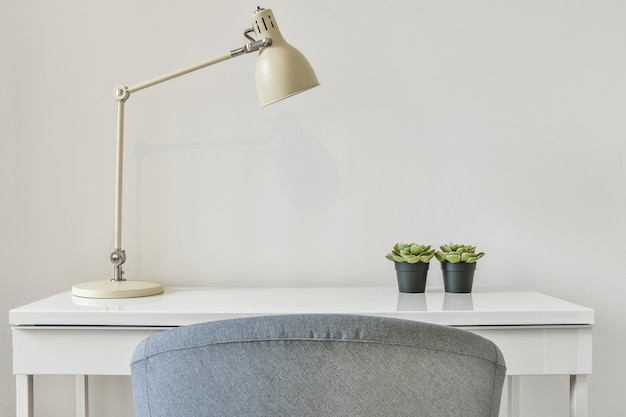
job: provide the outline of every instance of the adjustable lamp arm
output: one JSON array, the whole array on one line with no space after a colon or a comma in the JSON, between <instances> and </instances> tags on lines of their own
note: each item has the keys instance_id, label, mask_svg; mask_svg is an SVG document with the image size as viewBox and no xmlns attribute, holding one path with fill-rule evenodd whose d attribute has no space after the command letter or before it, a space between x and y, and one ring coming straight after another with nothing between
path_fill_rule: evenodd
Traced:
<instances>
[{"instance_id":1,"label":"adjustable lamp arm","mask_svg":"<svg viewBox=\"0 0 626 417\"><path fill-rule=\"evenodd\" d=\"M124 281L122 266L126 260L125 252L122 248L121 238L122 230L122 190L123 168L124 128L124 110L125 102L129 99L130 94L153 86L224 61L248 53L257 51L264 47L270 46L273 41L269 38L265 38L257 41L249 35L255 29L249 29L244 32L244 36L251 41L242 47L231 51L231 52L164 75L144 82L131 87L120 85L116 86L114 92L117 102L117 146L116 169L115 224L115 235L114 250L111 254L110 259L114 266L114 276L112 281Z\"/></svg>"},{"instance_id":2,"label":"adjustable lamp arm","mask_svg":"<svg viewBox=\"0 0 626 417\"><path fill-rule=\"evenodd\" d=\"M251 42L238 49L233 50L229 53L196 64L152 79L136 85L132 87L126 87L122 85L116 87L114 93L118 101L126 101L129 97L131 93L139 91L178 77L207 67L229 59L235 57L248 53L258 51L260 48L272 45L272 39L266 38L256 41L248 34L255 31L252 29L247 29L244 34Z\"/></svg>"}]
</instances>

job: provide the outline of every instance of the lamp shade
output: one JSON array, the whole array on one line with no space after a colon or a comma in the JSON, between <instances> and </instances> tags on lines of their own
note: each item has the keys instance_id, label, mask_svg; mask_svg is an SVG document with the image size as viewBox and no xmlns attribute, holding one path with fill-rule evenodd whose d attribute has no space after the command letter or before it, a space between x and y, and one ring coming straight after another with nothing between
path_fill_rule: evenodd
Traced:
<instances>
[{"instance_id":1,"label":"lamp shade","mask_svg":"<svg viewBox=\"0 0 626 417\"><path fill-rule=\"evenodd\" d=\"M279 29L271 9L260 9L252 17L253 26L258 39L267 38L272 40L271 45L260 49L256 65L255 75L257 92L261 106L265 106L319 85L317 77L311 65L301 52L285 41Z\"/></svg>"}]
</instances>

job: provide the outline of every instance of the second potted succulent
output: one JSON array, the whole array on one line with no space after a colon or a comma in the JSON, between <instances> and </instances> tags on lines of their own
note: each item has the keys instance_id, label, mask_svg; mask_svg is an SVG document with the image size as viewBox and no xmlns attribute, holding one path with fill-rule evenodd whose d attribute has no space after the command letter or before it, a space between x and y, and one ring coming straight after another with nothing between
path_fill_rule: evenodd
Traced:
<instances>
[{"instance_id":1,"label":"second potted succulent","mask_svg":"<svg viewBox=\"0 0 626 417\"><path fill-rule=\"evenodd\" d=\"M443 274L444 286L445 291L451 293L470 293L473 285L474 272L476 268L476 263L480 258L484 256L484 252L476 253L476 246L449 243L445 245L440 246L440 251L435 252L435 257L440 261Z\"/></svg>"},{"instance_id":2,"label":"second potted succulent","mask_svg":"<svg viewBox=\"0 0 626 417\"><path fill-rule=\"evenodd\" d=\"M430 261L435 254L435 250L429 245L424 245L413 243L401 243L394 245L392 251L386 255L386 258L394 262L397 275L398 286L400 292L413 293L423 293L425 290L427 275Z\"/></svg>"}]
</instances>

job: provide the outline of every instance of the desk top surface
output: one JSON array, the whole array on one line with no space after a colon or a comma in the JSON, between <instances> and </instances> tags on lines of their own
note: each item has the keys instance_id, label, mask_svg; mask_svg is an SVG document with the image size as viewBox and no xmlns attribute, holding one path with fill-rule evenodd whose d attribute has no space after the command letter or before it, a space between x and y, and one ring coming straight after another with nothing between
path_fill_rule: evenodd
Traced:
<instances>
[{"instance_id":1,"label":"desk top surface","mask_svg":"<svg viewBox=\"0 0 626 417\"><path fill-rule=\"evenodd\" d=\"M313 288L188 288L168 287L163 294L149 297L126 299L89 299L72 296L70 290L14 309L9 312L9 323L14 326L178 326L207 321L266 314L363 314L403 318L453 326L590 325L594 323L594 310L537 292L523 291L490 291L467 294L453 294L440 291L428 291L422 294L399 293L396 287L335 287Z\"/></svg>"}]
</instances>

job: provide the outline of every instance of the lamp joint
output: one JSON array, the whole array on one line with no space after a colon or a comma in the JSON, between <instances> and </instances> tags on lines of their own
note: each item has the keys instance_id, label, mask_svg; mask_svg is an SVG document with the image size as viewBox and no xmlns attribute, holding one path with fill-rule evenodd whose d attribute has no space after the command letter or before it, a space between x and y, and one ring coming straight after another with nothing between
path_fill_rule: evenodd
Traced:
<instances>
[{"instance_id":1,"label":"lamp joint","mask_svg":"<svg viewBox=\"0 0 626 417\"><path fill-rule=\"evenodd\" d=\"M272 43L271 38L265 38L260 40L256 40L247 44L240 48L230 51L232 57L236 57L244 54L257 51L264 47L269 47Z\"/></svg>"},{"instance_id":2,"label":"lamp joint","mask_svg":"<svg viewBox=\"0 0 626 417\"><path fill-rule=\"evenodd\" d=\"M114 95L116 98L118 102L122 102L123 103L129 99L130 93L129 88L123 85L119 85L115 87L114 91Z\"/></svg>"},{"instance_id":3,"label":"lamp joint","mask_svg":"<svg viewBox=\"0 0 626 417\"><path fill-rule=\"evenodd\" d=\"M121 266L126 262L126 257L125 250L120 249L116 249L110 254L110 259L114 266L114 276L110 281L126 281L123 277L124 272Z\"/></svg>"}]
</instances>

